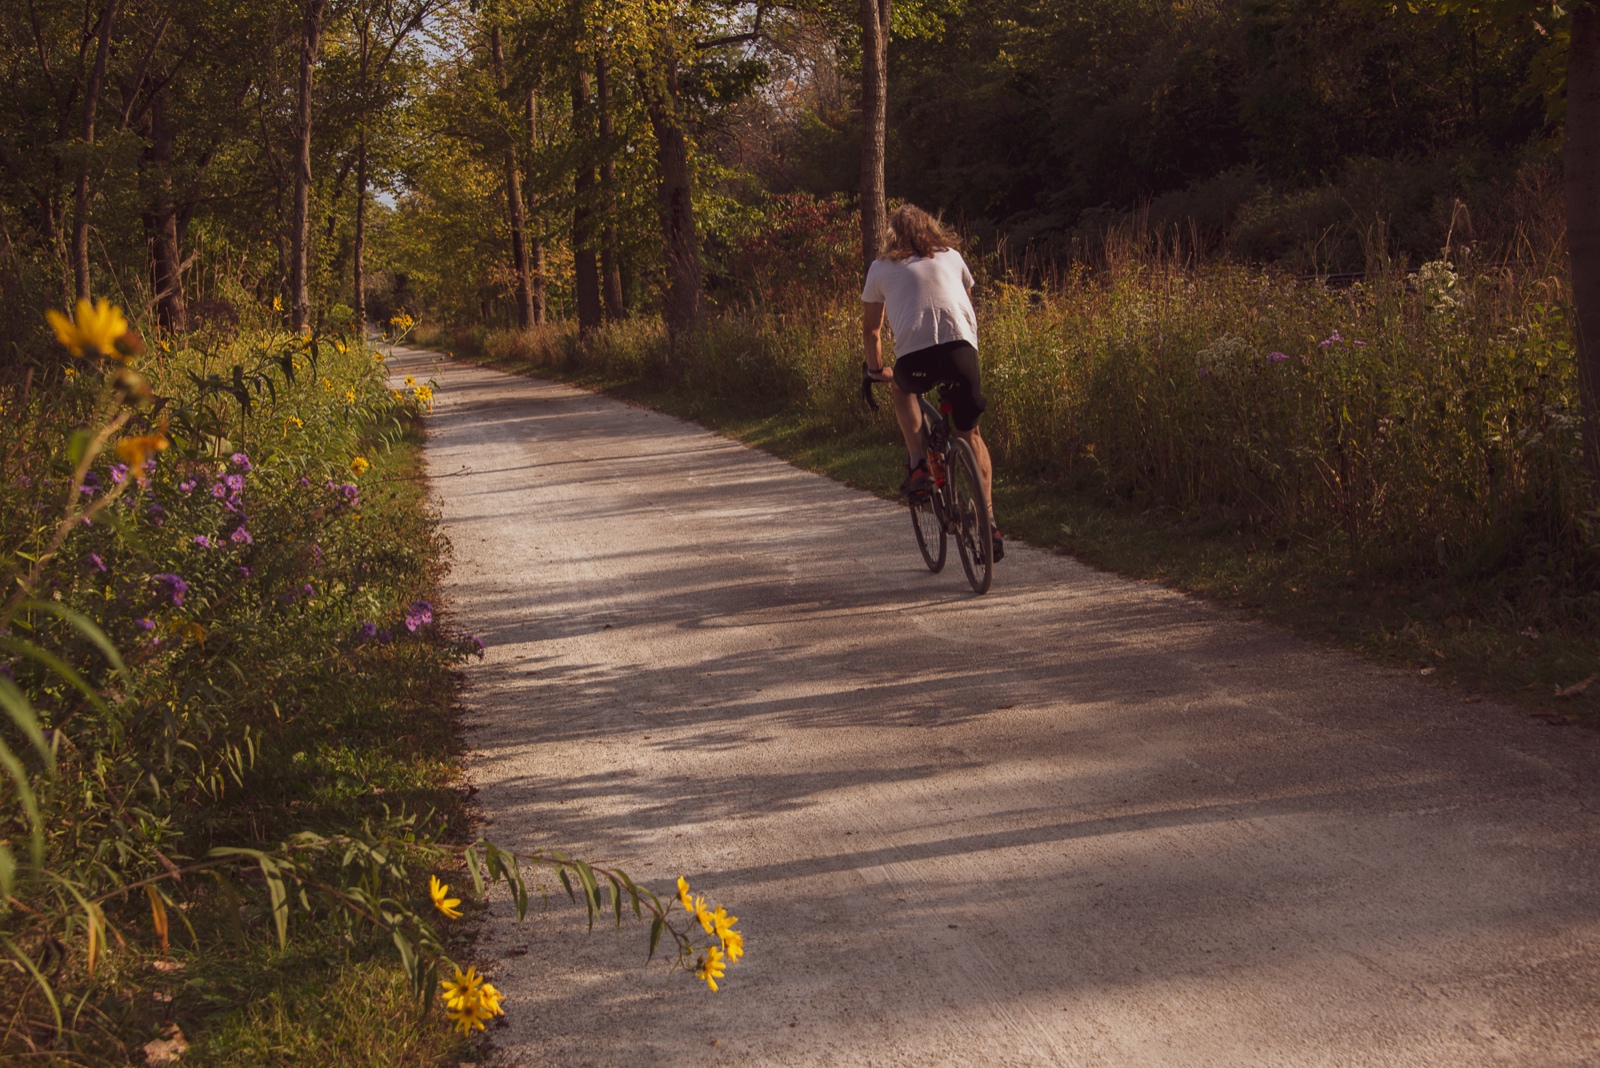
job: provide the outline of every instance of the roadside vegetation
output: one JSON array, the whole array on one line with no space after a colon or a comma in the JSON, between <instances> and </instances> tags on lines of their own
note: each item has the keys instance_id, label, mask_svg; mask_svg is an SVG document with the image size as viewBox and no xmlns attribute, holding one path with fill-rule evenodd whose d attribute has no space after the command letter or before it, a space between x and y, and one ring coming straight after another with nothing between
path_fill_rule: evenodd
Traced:
<instances>
[{"instance_id":1,"label":"roadside vegetation","mask_svg":"<svg viewBox=\"0 0 1600 1068\"><path fill-rule=\"evenodd\" d=\"M995 260L977 292L988 411L983 428L998 467L1001 526L1035 544L1063 549L1125 573L1159 579L1449 680L1467 695L1510 695L1558 717L1594 715L1583 681L1600 668L1594 498L1581 453L1571 327L1559 265L1527 244L1519 262L1485 265L1468 249L1448 249L1415 270L1381 269L1340 288L1277 271L1224 263L1194 265L1126 234L1097 270L1079 269L1024 287ZM622 324L581 338L570 330L424 333L424 339L512 370L564 377L654 404L885 495L899 482L897 433L887 415L868 413L859 400L859 302L853 291L816 301L816 289L724 317L674 344L652 324Z\"/></svg>"}]
</instances>

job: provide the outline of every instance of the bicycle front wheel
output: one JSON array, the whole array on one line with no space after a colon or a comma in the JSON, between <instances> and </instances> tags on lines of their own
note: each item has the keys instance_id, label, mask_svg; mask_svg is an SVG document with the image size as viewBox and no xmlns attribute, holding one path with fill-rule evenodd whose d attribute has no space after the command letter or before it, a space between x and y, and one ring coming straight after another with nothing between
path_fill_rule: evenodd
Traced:
<instances>
[{"instance_id":1,"label":"bicycle front wheel","mask_svg":"<svg viewBox=\"0 0 1600 1068\"><path fill-rule=\"evenodd\" d=\"M947 461L947 474L951 508L950 523L967 578L974 591L980 594L987 592L992 582L993 560L992 532L975 456L970 446L964 441L958 439L952 442Z\"/></svg>"},{"instance_id":2,"label":"bicycle front wheel","mask_svg":"<svg viewBox=\"0 0 1600 1068\"><path fill-rule=\"evenodd\" d=\"M910 506L911 517L919 549L927 567L933 573L940 573L946 561L947 551L947 537L943 523L937 513L935 502L931 493L911 498Z\"/></svg>"}]
</instances>

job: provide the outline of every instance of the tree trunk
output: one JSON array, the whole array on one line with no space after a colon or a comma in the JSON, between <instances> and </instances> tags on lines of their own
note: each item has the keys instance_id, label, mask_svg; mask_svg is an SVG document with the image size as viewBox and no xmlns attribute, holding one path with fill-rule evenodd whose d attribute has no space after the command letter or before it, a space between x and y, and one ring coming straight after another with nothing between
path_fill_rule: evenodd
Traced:
<instances>
[{"instance_id":1,"label":"tree trunk","mask_svg":"<svg viewBox=\"0 0 1600 1068\"><path fill-rule=\"evenodd\" d=\"M1567 77L1567 106L1563 150L1567 229L1586 457L1592 474L1600 481L1600 7L1592 2L1573 6Z\"/></svg>"},{"instance_id":2,"label":"tree trunk","mask_svg":"<svg viewBox=\"0 0 1600 1068\"><path fill-rule=\"evenodd\" d=\"M526 220L515 145L508 142L502 154L509 214L514 280L514 300L518 329L526 331L534 324L534 312L529 277L529 260L526 238ZM491 29L491 57L498 87L504 94L508 84L504 63L501 27L497 25Z\"/></svg>"},{"instance_id":3,"label":"tree trunk","mask_svg":"<svg viewBox=\"0 0 1600 1068\"><path fill-rule=\"evenodd\" d=\"M658 204L669 283L663 313L669 333L675 335L693 328L700 318L702 301L700 257L692 200L692 189L686 137L682 128L678 103L678 70L676 56L665 46L662 54L663 69L658 77L641 76L647 110L655 136L659 175Z\"/></svg>"},{"instance_id":4,"label":"tree trunk","mask_svg":"<svg viewBox=\"0 0 1600 1068\"><path fill-rule=\"evenodd\" d=\"M593 238L593 214L592 205L595 177L591 155L593 138L589 103L590 81L584 58L580 52L573 66L571 90L573 114L573 128L580 154L576 170L572 238L577 308L580 332L601 326L602 317L599 282Z\"/></svg>"},{"instance_id":5,"label":"tree trunk","mask_svg":"<svg viewBox=\"0 0 1600 1068\"><path fill-rule=\"evenodd\" d=\"M354 329L358 340L366 337L367 311L365 288L364 255L366 239L366 224L368 173L368 154L367 133L363 116L361 128L358 133L353 261Z\"/></svg>"},{"instance_id":6,"label":"tree trunk","mask_svg":"<svg viewBox=\"0 0 1600 1068\"><path fill-rule=\"evenodd\" d=\"M891 0L859 0L862 35L862 120L860 204L863 264L868 268L881 252L887 227L884 168L886 140L887 60Z\"/></svg>"},{"instance_id":7,"label":"tree trunk","mask_svg":"<svg viewBox=\"0 0 1600 1068\"><path fill-rule=\"evenodd\" d=\"M547 300L544 247L541 239L536 237L531 241L530 260L531 300L533 321L540 324L545 322L547 314ZM526 103L526 118L528 126L531 152L536 152L539 144L537 94L536 90L530 88Z\"/></svg>"},{"instance_id":8,"label":"tree trunk","mask_svg":"<svg viewBox=\"0 0 1600 1068\"><path fill-rule=\"evenodd\" d=\"M154 197L147 224L151 240L157 320L162 329L175 333L187 330L187 316L182 284L182 250L177 205L174 197L171 170L173 151L173 132L167 105L167 92L162 88L151 101L149 134L151 143L146 155L154 176Z\"/></svg>"},{"instance_id":9,"label":"tree trunk","mask_svg":"<svg viewBox=\"0 0 1600 1068\"><path fill-rule=\"evenodd\" d=\"M600 253L601 278L606 318L617 322L625 317L623 294L617 246L614 145L614 120L612 112L608 57L603 44L596 58L596 92L598 104L600 152L600 186L603 216Z\"/></svg>"},{"instance_id":10,"label":"tree trunk","mask_svg":"<svg viewBox=\"0 0 1600 1068\"><path fill-rule=\"evenodd\" d=\"M289 266L289 286L292 305L291 324L296 331L307 329L310 321L308 270L310 229L309 202L311 180L312 95L314 67L319 51L327 0L305 0L302 31L299 79L297 97L297 152L291 222L291 258Z\"/></svg>"},{"instance_id":11,"label":"tree trunk","mask_svg":"<svg viewBox=\"0 0 1600 1068\"><path fill-rule=\"evenodd\" d=\"M96 113L107 66L111 38L120 0L108 0L100 18L96 56L85 91L80 132L83 154L75 190L72 254L75 288L78 299L87 300L91 297L89 258L89 188L90 148L94 145Z\"/></svg>"}]
</instances>

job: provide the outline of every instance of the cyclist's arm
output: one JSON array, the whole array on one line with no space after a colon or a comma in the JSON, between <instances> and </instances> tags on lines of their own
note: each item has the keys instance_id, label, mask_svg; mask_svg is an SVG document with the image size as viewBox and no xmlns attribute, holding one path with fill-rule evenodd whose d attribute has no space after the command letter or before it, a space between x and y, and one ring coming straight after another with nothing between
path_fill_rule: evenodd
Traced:
<instances>
[{"instance_id":1,"label":"cyclist's arm","mask_svg":"<svg viewBox=\"0 0 1600 1068\"><path fill-rule=\"evenodd\" d=\"M863 336L865 361L870 375L880 380L886 380L890 376L883 367L881 336L885 305L881 302L863 302Z\"/></svg>"}]
</instances>

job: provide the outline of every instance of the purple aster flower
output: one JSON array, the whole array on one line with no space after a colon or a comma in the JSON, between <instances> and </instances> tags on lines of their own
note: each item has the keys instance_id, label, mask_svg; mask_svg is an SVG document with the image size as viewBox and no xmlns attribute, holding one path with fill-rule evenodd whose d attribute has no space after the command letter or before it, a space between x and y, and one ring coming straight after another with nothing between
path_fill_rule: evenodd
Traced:
<instances>
[{"instance_id":1,"label":"purple aster flower","mask_svg":"<svg viewBox=\"0 0 1600 1068\"><path fill-rule=\"evenodd\" d=\"M253 470L253 466L247 454L243 452L237 452L231 455L230 460L239 470L247 472Z\"/></svg>"},{"instance_id":2,"label":"purple aster flower","mask_svg":"<svg viewBox=\"0 0 1600 1068\"><path fill-rule=\"evenodd\" d=\"M386 629L378 631L378 640L380 644L387 644L393 641L393 636L391 632Z\"/></svg>"},{"instance_id":3,"label":"purple aster flower","mask_svg":"<svg viewBox=\"0 0 1600 1068\"><path fill-rule=\"evenodd\" d=\"M234 474L229 474L224 477L223 482L234 496L238 494L244 489L244 479L242 475Z\"/></svg>"},{"instance_id":4,"label":"purple aster flower","mask_svg":"<svg viewBox=\"0 0 1600 1068\"><path fill-rule=\"evenodd\" d=\"M154 629L155 623L151 620L147 618L142 618L134 620L134 625L141 630L150 631Z\"/></svg>"},{"instance_id":5,"label":"purple aster flower","mask_svg":"<svg viewBox=\"0 0 1600 1068\"><path fill-rule=\"evenodd\" d=\"M1286 354L1282 352L1272 352L1268 358L1270 362L1280 362L1285 360L1288 358Z\"/></svg>"},{"instance_id":6,"label":"purple aster flower","mask_svg":"<svg viewBox=\"0 0 1600 1068\"><path fill-rule=\"evenodd\" d=\"M12 668L9 663L4 663L0 665L0 674L9 680L14 681L14 676Z\"/></svg>"},{"instance_id":7,"label":"purple aster flower","mask_svg":"<svg viewBox=\"0 0 1600 1068\"><path fill-rule=\"evenodd\" d=\"M146 509L147 513L158 521L166 515L166 511L163 506L157 503L152 503Z\"/></svg>"},{"instance_id":8,"label":"purple aster flower","mask_svg":"<svg viewBox=\"0 0 1600 1068\"><path fill-rule=\"evenodd\" d=\"M247 578L251 576L252 571L250 567L244 565L240 565L237 570L242 577Z\"/></svg>"},{"instance_id":9,"label":"purple aster flower","mask_svg":"<svg viewBox=\"0 0 1600 1068\"><path fill-rule=\"evenodd\" d=\"M109 470L110 476L113 482L120 485L126 480L128 473L128 466L119 463L111 466Z\"/></svg>"},{"instance_id":10,"label":"purple aster flower","mask_svg":"<svg viewBox=\"0 0 1600 1068\"><path fill-rule=\"evenodd\" d=\"M358 628L357 632L360 638L364 641L369 641L374 639L377 635L378 629L375 623L371 622L363 622Z\"/></svg>"},{"instance_id":11,"label":"purple aster flower","mask_svg":"<svg viewBox=\"0 0 1600 1068\"><path fill-rule=\"evenodd\" d=\"M310 552L314 562L320 563L324 555L320 545L316 543L312 543L310 547Z\"/></svg>"},{"instance_id":12,"label":"purple aster flower","mask_svg":"<svg viewBox=\"0 0 1600 1068\"><path fill-rule=\"evenodd\" d=\"M253 539L250 533L245 526L241 525L235 529L230 536L230 540L235 544L248 545L253 543Z\"/></svg>"},{"instance_id":13,"label":"purple aster flower","mask_svg":"<svg viewBox=\"0 0 1600 1068\"><path fill-rule=\"evenodd\" d=\"M476 655L480 660L484 657L486 649L486 643L478 636L469 634L465 636L471 654Z\"/></svg>"},{"instance_id":14,"label":"purple aster flower","mask_svg":"<svg viewBox=\"0 0 1600 1068\"><path fill-rule=\"evenodd\" d=\"M100 486L100 480L98 474L93 471L87 471L84 477L80 490L82 494L91 496L97 492Z\"/></svg>"},{"instance_id":15,"label":"purple aster flower","mask_svg":"<svg viewBox=\"0 0 1600 1068\"><path fill-rule=\"evenodd\" d=\"M219 500L227 496L228 488L223 482L216 482L211 487L210 492L213 497Z\"/></svg>"},{"instance_id":16,"label":"purple aster flower","mask_svg":"<svg viewBox=\"0 0 1600 1068\"><path fill-rule=\"evenodd\" d=\"M189 584L176 574L167 573L153 576L154 580L164 588L164 592L169 595L174 606L181 606L184 602L184 597L189 588Z\"/></svg>"},{"instance_id":17,"label":"purple aster flower","mask_svg":"<svg viewBox=\"0 0 1600 1068\"><path fill-rule=\"evenodd\" d=\"M194 479L186 479L179 483L179 490L186 495L190 494L197 487L197 481Z\"/></svg>"},{"instance_id":18,"label":"purple aster flower","mask_svg":"<svg viewBox=\"0 0 1600 1068\"><path fill-rule=\"evenodd\" d=\"M1364 346L1368 343L1363 340L1356 340L1352 343L1357 346Z\"/></svg>"},{"instance_id":19,"label":"purple aster flower","mask_svg":"<svg viewBox=\"0 0 1600 1068\"><path fill-rule=\"evenodd\" d=\"M103 560L97 553L89 553L87 557L88 563L100 572L105 572L107 569Z\"/></svg>"},{"instance_id":20,"label":"purple aster flower","mask_svg":"<svg viewBox=\"0 0 1600 1068\"><path fill-rule=\"evenodd\" d=\"M309 478L305 476L301 476L299 480L299 485L303 488L310 488L311 484Z\"/></svg>"},{"instance_id":21,"label":"purple aster flower","mask_svg":"<svg viewBox=\"0 0 1600 1068\"><path fill-rule=\"evenodd\" d=\"M421 627L431 623L433 619L433 609L430 603L423 601L418 601L409 606L406 611L404 621L407 630L414 633Z\"/></svg>"},{"instance_id":22,"label":"purple aster flower","mask_svg":"<svg viewBox=\"0 0 1600 1068\"><path fill-rule=\"evenodd\" d=\"M347 483L339 486L339 491L347 503L353 506L359 505L359 491L357 486L353 484Z\"/></svg>"},{"instance_id":23,"label":"purple aster flower","mask_svg":"<svg viewBox=\"0 0 1600 1068\"><path fill-rule=\"evenodd\" d=\"M308 599L313 599L315 595L314 587L311 583L307 583L302 586L301 593Z\"/></svg>"},{"instance_id":24,"label":"purple aster flower","mask_svg":"<svg viewBox=\"0 0 1600 1068\"><path fill-rule=\"evenodd\" d=\"M192 540L194 545L203 548L213 548L213 541L206 535L197 535Z\"/></svg>"}]
</instances>

